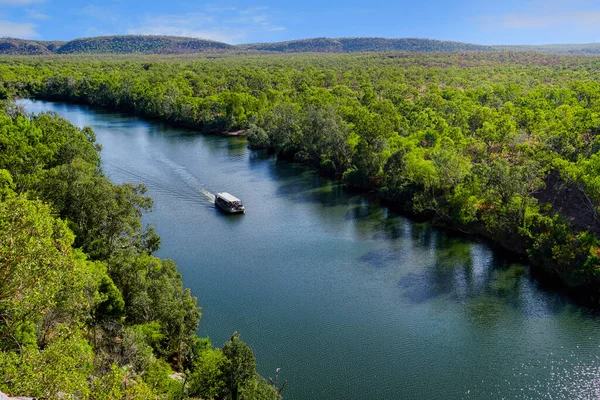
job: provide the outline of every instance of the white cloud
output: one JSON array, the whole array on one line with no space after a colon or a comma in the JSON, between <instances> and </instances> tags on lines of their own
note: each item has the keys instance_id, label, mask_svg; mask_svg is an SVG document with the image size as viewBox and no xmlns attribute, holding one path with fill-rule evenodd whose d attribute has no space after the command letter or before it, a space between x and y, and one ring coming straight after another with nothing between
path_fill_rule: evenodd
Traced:
<instances>
[{"instance_id":1,"label":"white cloud","mask_svg":"<svg viewBox=\"0 0 600 400\"><path fill-rule=\"evenodd\" d=\"M590 10L586 11L577 11L562 13L537 13L509 14L493 17L489 16L484 18L485 22L491 23L492 27L498 27L510 29L535 29L552 27L559 28L570 27L579 30L600 30L600 10Z\"/></svg>"},{"instance_id":2,"label":"white cloud","mask_svg":"<svg viewBox=\"0 0 600 400\"><path fill-rule=\"evenodd\" d=\"M183 15L170 15L154 17L146 17L143 21L140 26L128 29L127 33L132 34L141 34L160 35L183 36L214 40L227 42L235 40L239 37L236 32L223 30L215 27L214 18L209 15L201 13L192 13Z\"/></svg>"},{"instance_id":3,"label":"white cloud","mask_svg":"<svg viewBox=\"0 0 600 400\"><path fill-rule=\"evenodd\" d=\"M239 32L216 29L210 29L204 30L198 29L194 29L190 27L174 25L153 25L149 26L143 26L136 28L128 29L127 34L157 35L180 36L205 39L228 43L233 43L245 37L245 34Z\"/></svg>"},{"instance_id":4,"label":"white cloud","mask_svg":"<svg viewBox=\"0 0 600 400\"><path fill-rule=\"evenodd\" d=\"M51 18L49 15L43 13L33 9L29 9L25 11L27 11L27 14L30 19L41 20L47 20Z\"/></svg>"},{"instance_id":5,"label":"white cloud","mask_svg":"<svg viewBox=\"0 0 600 400\"><path fill-rule=\"evenodd\" d=\"M39 35L35 29L36 25L29 23L17 23L5 20L0 20L0 37L6 37L21 38L28 39L37 37Z\"/></svg>"},{"instance_id":6,"label":"white cloud","mask_svg":"<svg viewBox=\"0 0 600 400\"><path fill-rule=\"evenodd\" d=\"M524 2L522 11L504 14L483 16L479 18L483 26L487 29L530 30L548 28L570 30L568 31L600 32L600 9L597 2L586 0L531 0Z\"/></svg>"},{"instance_id":7,"label":"white cloud","mask_svg":"<svg viewBox=\"0 0 600 400\"><path fill-rule=\"evenodd\" d=\"M237 11L237 8L232 6L226 6L214 5L210 4L205 6L205 11L209 13L228 12L233 12Z\"/></svg>"},{"instance_id":8,"label":"white cloud","mask_svg":"<svg viewBox=\"0 0 600 400\"><path fill-rule=\"evenodd\" d=\"M25 5L44 2L46 0L0 0L0 5Z\"/></svg>"},{"instance_id":9,"label":"white cloud","mask_svg":"<svg viewBox=\"0 0 600 400\"><path fill-rule=\"evenodd\" d=\"M193 12L185 12L163 15L143 14L123 15L117 7L88 5L71 11L73 14L93 18L97 22L89 24L97 31L117 33L155 35L163 35L182 36L200 38L235 44L250 40L264 32L283 31L284 27L271 22L272 18L266 7L239 8L231 5L210 3L199 6L195 3L180 3L181 9L188 9L197 10ZM88 34L92 33L88 30Z\"/></svg>"},{"instance_id":10,"label":"white cloud","mask_svg":"<svg viewBox=\"0 0 600 400\"><path fill-rule=\"evenodd\" d=\"M130 34L144 34L163 35L186 36L214 40L233 44L242 42L247 40L257 33L284 30L282 26L274 25L269 21L270 17L266 12L266 7L260 7L241 9L234 7L217 7L208 5L204 12L158 16L148 16L126 31Z\"/></svg>"},{"instance_id":11,"label":"white cloud","mask_svg":"<svg viewBox=\"0 0 600 400\"><path fill-rule=\"evenodd\" d=\"M82 8L76 9L71 11L76 15L91 17L100 21L105 22L114 23L119 21L120 17L118 14L109 8L96 6L97 5L89 5Z\"/></svg>"}]
</instances>

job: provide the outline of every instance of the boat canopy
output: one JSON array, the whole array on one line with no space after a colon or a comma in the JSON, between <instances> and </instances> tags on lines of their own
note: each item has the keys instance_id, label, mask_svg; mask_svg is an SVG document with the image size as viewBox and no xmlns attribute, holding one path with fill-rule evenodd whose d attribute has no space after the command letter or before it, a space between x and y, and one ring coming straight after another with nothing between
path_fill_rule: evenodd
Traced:
<instances>
[{"instance_id":1,"label":"boat canopy","mask_svg":"<svg viewBox=\"0 0 600 400\"><path fill-rule=\"evenodd\" d=\"M216 196L221 198L231 203L237 202L241 202L240 199L239 199L232 195L226 192L220 192L222 193L217 193Z\"/></svg>"}]
</instances>

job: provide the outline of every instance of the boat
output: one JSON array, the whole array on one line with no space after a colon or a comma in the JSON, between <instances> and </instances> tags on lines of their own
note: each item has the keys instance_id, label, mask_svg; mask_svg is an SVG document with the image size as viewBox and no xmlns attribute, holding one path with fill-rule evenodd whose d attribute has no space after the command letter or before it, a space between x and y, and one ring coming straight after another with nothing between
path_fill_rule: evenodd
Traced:
<instances>
[{"instance_id":1,"label":"boat","mask_svg":"<svg viewBox=\"0 0 600 400\"><path fill-rule=\"evenodd\" d=\"M222 209L224 211L228 213L233 214L245 213L245 208L242 204L241 200L230 194L226 192L216 193L215 200L215 205Z\"/></svg>"}]
</instances>

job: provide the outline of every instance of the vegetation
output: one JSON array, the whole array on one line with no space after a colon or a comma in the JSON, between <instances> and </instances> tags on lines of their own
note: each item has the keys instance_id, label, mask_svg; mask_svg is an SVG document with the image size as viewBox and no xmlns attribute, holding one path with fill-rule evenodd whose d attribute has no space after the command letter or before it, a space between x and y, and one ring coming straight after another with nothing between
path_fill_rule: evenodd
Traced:
<instances>
[{"instance_id":1,"label":"vegetation","mask_svg":"<svg viewBox=\"0 0 600 400\"><path fill-rule=\"evenodd\" d=\"M312 39L297 40L275 43L263 43L251 44L236 46L242 49L275 52L317 52L340 53L371 52L449 52L472 51L492 51L491 47L487 46L456 42L413 38L394 39L378 38L341 38L337 39L327 38L316 38Z\"/></svg>"},{"instance_id":2,"label":"vegetation","mask_svg":"<svg viewBox=\"0 0 600 400\"><path fill-rule=\"evenodd\" d=\"M423 39L348 38L333 39L329 38L320 38L299 40L277 43L263 43L239 45L235 46L219 42L194 38L153 35L116 35L76 39L66 42L43 42L8 38L0 39L0 54L17 55L85 54L169 54L241 52L315 52L338 53L396 51L421 52L493 51L492 47L464 43Z\"/></svg>"},{"instance_id":3,"label":"vegetation","mask_svg":"<svg viewBox=\"0 0 600 400\"><path fill-rule=\"evenodd\" d=\"M91 54L105 53L118 54L144 53L157 54L171 54L190 53L211 52L223 50L233 49L233 46L227 44L214 41L192 38L170 36L138 35L130 35L126 36L107 36L77 39L67 42L55 51L59 54L78 54L82 53Z\"/></svg>"},{"instance_id":4,"label":"vegetation","mask_svg":"<svg viewBox=\"0 0 600 400\"><path fill-rule=\"evenodd\" d=\"M18 39L8 38L0 38L0 54L9 55L46 55L53 54L65 42L55 41L38 41Z\"/></svg>"},{"instance_id":5,"label":"vegetation","mask_svg":"<svg viewBox=\"0 0 600 400\"><path fill-rule=\"evenodd\" d=\"M194 127L202 131L247 130L250 147L267 148L282 157L308 163L338 177L350 185L379 190L383 197L409 212L470 234L484 235L512 251L528 256L531 262L570 285L597 291L600 286L600 245L598 241L600 196L597 182L600 121L600 86L593 76L600 62L597 58L508 53L415 54L401 53L311 57L293 56L228 57L188 62L145 58L113 62L82 60L5 59L0 65L1 93L6 97L16 95L41 97L91 104ZM48 191L77 236L75 243L94 258L106 258L121 246L123 227L103 224L91 232L85 224L112 219L93 209L84 215L76 197L78 180L65 178L90 166L74 165L51 171L35 189L44 196ZM97 201L108 203L122 198L134 210L146 207L140 188L130 188L103 199L98 190ZM27 176L11 171L11 176L18 188L29 190L33 184ZM127 234L138 243L149 243L136 225ZM113 261L124 265L131 255L121 251ZM118 288L138 287L116 278ZM22 162L15 158L8 166ZM134 299L126 291L125 300Z\"/></svg>"},{"instance_id":6,"label":"vegetation","mask_svg":"<svg viewBox=\"0 0 600 400\"><path fill-rule=\"evenodd\" d=\"M404 38L396 39L363 37L359 38L315 38L272 43L258 43L234 45L203 39L172 36L150 35L115 35L75 39L67 42L55 41L39 41L10 38L0 38L0 54L11 55L95 54L174 54L221 53L305 53L309 52L320 53L396 52L463 52L467 51L484 52L537 52L555 54L600 54L600 43L584 44L528 45L501 45L489 46L458 42L413 38Z\"/></svg>"},{"instance_id":7,"label":"vegetation","mask_svg":"<svg viewBox=\"0 0 600 400\"><path fill-rule=\"evenodd\" d=\"M569 54L592 55L596 55L600 54L600 43L588 43L586 44L559 44L537 45L509 45L511 46L502 45L490 46L496 50L505 51L528 52L537 52L553 54Z\"/></svg>"},{"instance_id":8,"label":"vegetation","mask_svg":"<svg viewBox=\"0 0 600 400\"><path fill-rule=\"evenodd\" d=\"M526 45L499 45L489 46L458 42L413 38L405 38L395 39L362 37L356 38L315 38L272 43L258 43L234 45L203 39L171 36L151 35L116 35L75 39L67 42L57 41L39 41L10 38L0 38L0 54L9 55L97 54L154 54L243 53L250 54L258 52L265 53L347 53L370 52L472 52L536 52L554 54L576 54L589 55L600 54L600 43L584 44Z\"/></svg>"},{"instance_id":9,"label":"vegetation","mask_svg":"<svg viewBox=\"0 0 600 400\"><path fill-rule=\"evenodd\" d=\"M100 167L99 147L90 128L80 129L54 114L27 115L17 106L2 102L0 106L0 391L15 395L33 396L44 399L71 397L85 399L180 399L190 397L209 399L278 399L278 392L256 373L254 355L237 333L220 349L214 349L209 340L196 337L200 314L195 298L183 286L175 263L152 256L161 243L151 226L143 226L139 217L153 205L143 185L113 185L104 175Z\"/></svg>"},{"instance_id":10,"label":"vegetation","mask_svg":"<svg viewBox=\"0 0 600 400\"><path fill-rule=\"evenodd\" d=\"M66 54L175 54L232 51L235 47L225 43L202 39L170 36L146 35L125 35L123 36L106 36L77 39L65 42L55 41L38 41L8 38L0 38L0 54L9 55L43 55Z\"/></svg>"}]
</instances>

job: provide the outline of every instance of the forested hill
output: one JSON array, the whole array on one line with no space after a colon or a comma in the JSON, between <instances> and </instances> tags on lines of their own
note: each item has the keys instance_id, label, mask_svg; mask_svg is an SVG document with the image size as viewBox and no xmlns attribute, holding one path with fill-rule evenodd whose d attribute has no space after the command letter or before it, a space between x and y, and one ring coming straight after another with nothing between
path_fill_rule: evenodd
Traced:
<instances>
[{"instance_id":1,"label":"forested hill","mask_svg":"<svg viewBox=\"0 0 600 400\"><path fill-rule=\"evenodd\" d=\"M68 42L56 50L58 54L102 53L113 53L120 54L141 53L164 54L173 54L192 53L230 50L235 48L229 44L202 39L170 36L104 36L90 38L76 39Z\"/></svg>"},{"instance_id":2,"label":"forested hill","mask_svg":"<svg viewBox=\"0 0 600 400\"><path fill-rule=\"evenodd\" d=\"M600 55L600 43L590 43L586 44L559 44L537 45L533 45L495 46L491 46L496 50L504 51L504 50L520 52L533 52L553 54L566 54L589 55Z\"/></svg>"},{"instance_id":3,"label":"forested hill","mask_svg":"<svg viewBox=\"0 0 600 400\"><path fill-rule=\"evenodd\" d=\"M236 46L243 49L277 52L331 52L342 53L365 52L388 52L395 51L418 52L446 52L469 51L492 51L492 47L465 43L425 39L407 38L397 39L375 38L341 38L337 39L325 38L316 38L312 39L297 40L275 43L261 43Z\"/></svg>"},{"instance_id":4,"label":"forested hill","mask_svg":"<svg viewBox=\"0 0 600 400\"><path fill-rule=\"evenodd\" d=\"M102 54L166 54L223 53L306 53L310 52L327 53L390 52L442 52L446 53L470 51L479 52L501 52L505 51L522 52L535 52L555 54L578 54L589 55L600 54L600 43L576 44L524 45L496 45L490 46L459 42L413 38L394 39L365 37L359 38L313 38L280 42L231 45L226 43L195 38L172 36L146 35L116 35L75 39L70 41L40 41L9 38L0 38L0 55Z\"/></svg>"},{"instance_id":5,"label":"forested hill","mask_svg":"<svg viewBox=\"0 0 600 400\"><path fill-rule=\"evenodd\" d=\"M54 53L60 47L65 44L65 42L57 41L38 41L7 38L0 38L0 54L13 55L45 55Z\"/></svg>"},{"instance_id":6,"label":"forested hill","mask_svg":"<svg viewBox=\"0 0 600 400\"><path fill-rule=\"evenodd\" d=\"M107 36L77 39L66 42L46 42L7 38L0 39L0 54L19 55L79 54L133 54L137 53L148 54L177 54L209 52L235 50L234 46L224 43L202 39L170 36L154 36L128 35L126 36Z\"/></svg>"},{"instance_id":7,"label":"forested hill","mask_svg":"<svg viewBox=\"0 0 600 400\"><path fill-rule=\"evenodd\" d=\"M394 51L411 52L447 52L470 51L493 51L492 47L465 43L424 39L349 38L332 39L328 38L316 38L274 43L265 43L245 44L233 46L225 43L194 38L167 36L159 36L129 35L127 36L106 36L77 39L66 42L46 42L7 38L0 39L0 54L20 55L77 54L131 54L135 53L152 54L175 54L217 52L275 52L290 53L315 52L338 53L369 52L390 52Z\"/></svg>"}]
</instances>

